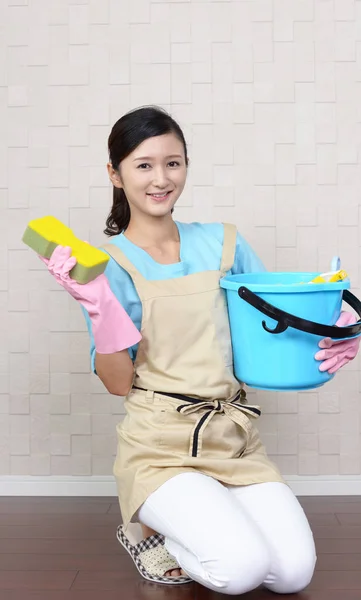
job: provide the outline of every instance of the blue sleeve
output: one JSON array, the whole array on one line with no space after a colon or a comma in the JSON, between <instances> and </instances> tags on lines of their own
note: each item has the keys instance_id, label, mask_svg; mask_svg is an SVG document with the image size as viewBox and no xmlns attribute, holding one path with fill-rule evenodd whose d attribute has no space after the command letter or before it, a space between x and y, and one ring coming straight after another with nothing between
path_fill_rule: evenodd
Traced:
<instances>
[{"instance_id":1,"label":"blue sleeve","mask_svg":"<svg viewBox=\"0 0 361 600\"><path fill-rule=\"evenodd\" d=\"M95 366L95 348L94 339L92 331L92 326L90 318L88 313L84 307L81 307L84 315L90 339L90 350L91 366L91 370L95 373L96 373Z\"/></svg>"},{"instance_id":2,"label":"blue sleeve","mask_svg":"<svg viewBox=\"0 0 361 600\"><path fill-rule=\"evenodd\" d=\"M266 268L265 267L260 259L248 243L238 232L236 245L235 258L233 266L231 270L233 274L247 273L258 272L265 272Z\"/></svg>"},{"instance_id":3,"label":"blue sleeve","mask_svg":"<svg viewBox=\"0 0 361 600\"><path fill-rule=\"evenodd\" d=\"M109 282L110 288L129 316L132 320L136 327L140 330L142 316L140 299L134 287L133 281L127 272L110 257L110 259L105 270L105 274ZM90 346L91 368L94 373L96 373L95 364L95 356L96 354L91 322L88 312L84 309L83 310L90 338ZM130 357L134 362L138 344L128 349Z\"/></svg>"}]
</instances>

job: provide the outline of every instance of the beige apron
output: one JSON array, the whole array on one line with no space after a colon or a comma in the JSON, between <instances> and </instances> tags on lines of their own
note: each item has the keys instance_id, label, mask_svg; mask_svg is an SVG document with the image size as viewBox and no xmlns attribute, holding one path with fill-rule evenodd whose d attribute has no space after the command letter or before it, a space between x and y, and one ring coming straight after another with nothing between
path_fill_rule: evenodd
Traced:
<instances>
[{"instance_id":1,"label":"beige apron","mask_svg":"<svg viewBox=\"0 0 361 600\"><path fill-rule=\"evenodd\" d=\"M146 280L118 247L111 244L102 246L131 277L142 304L142 337L136 357L133 387L125 400L126 417L117 427L118 447L114 468L124 526L136 519L136 512L149 495L172 476L188 471L198 471L227 484L242 485L272 481L284 481L278 469L269 459L253 422L260 414L259 407L248 405L242 386L233 374L233 359L225 292L220 288L219 281L233 265L236 241L236 227L225 223L221 266L219 271L207 271L167 280Z\"/></svg>"}]
</instances>

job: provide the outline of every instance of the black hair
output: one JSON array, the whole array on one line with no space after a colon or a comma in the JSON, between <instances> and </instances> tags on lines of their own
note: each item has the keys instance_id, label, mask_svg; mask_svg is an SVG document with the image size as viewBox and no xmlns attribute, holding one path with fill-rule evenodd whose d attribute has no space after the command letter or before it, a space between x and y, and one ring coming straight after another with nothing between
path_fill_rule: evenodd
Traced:
<instances>
[{"instance_id":1,"label":"black hair","mask_svg":"<svg viewBox=\"0 0 361 600\"><path fill-rule=\"evenodd\" d=\"M186 164L188 163L187 148L183 132L178 124L166 111L159 107L153 106L146 106L131 111L122 116L114 125L109 136L108 141L109 160L114 170L119 169L119 164L143 142L149 138L170 133L174 133L183 144ZM117 235L123 231L128 227L130 219L130 207L125 193L123 189L113 186L113 202L111 210L106 221L106 226L104 233L109 236Z\"/></svg>"}]
</instances>

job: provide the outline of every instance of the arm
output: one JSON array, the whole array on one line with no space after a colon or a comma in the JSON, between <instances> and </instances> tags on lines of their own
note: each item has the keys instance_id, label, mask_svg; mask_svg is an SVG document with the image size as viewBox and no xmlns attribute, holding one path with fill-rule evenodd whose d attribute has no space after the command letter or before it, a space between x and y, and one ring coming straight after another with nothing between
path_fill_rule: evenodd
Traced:
<instances>
[{"instance_id":1,"label":"arm","mask_svg":"<svg viewBox=\"0 0 361 600\"><path fill-rule=\"evenodd\" d=\"M103 273L95 279L85 284L79 284L68 275L76 263L76 258L71 256L71 248L58 246L54 251L50 259L42 259L46 264L49 271L55 279L82 307L87 316L88 327L92 335L93 352L97 367L100 371L100 377L109 392L116 395L124 395L128 393L133 379L133 363L127 350L140 341L141 335L119 301L111 290L107 277Z\"/></svg>"},{"instance_id":2,"label":"arm","mask_svg":"<svg viewBox=\"0 0 361 600\"><path fill-rule=\"evenodd\" d=\"M92 323L87 311L83 307L83 313L85 318L88 331L90 338L90 344L91 366L93 372L98 375L108 392L114 395L126 396L130 390L133 380L134 371L131 348L108 354L101 354L96 351L93 332Z\"/></svg>"},{"instance_id":3,"label":"arm","mask_svg":"<svg viewBox=\"0 0 361 600\"><path fill-rule=\"evenodd\" d=\"M128 350L124 350L111 354L101 354L95 353L95 366L96 372L109 393L114 395L125 396L129 393L133 382L134 368Z\"/></svg>"},{"instance_id":4,"label":"arm","mask_svg":"<svg viewBox=\"0 0 361 600\"><path fill-rule=\"evenodd\" d=\"M134 368L133 364L136 357L138 343L122 351L109 354L100 354L96 351L93 330L92 322L87 311L83 307L83 313L85 318L90 340L90 346L91 368L94 373L98 375L108 392L114 395L124 396L128 394L133 382L134 372ZM125 310L137 329L140 329L142 316L141 309L141 304L131 279L127 272L122 269L111 257L104 273L108 280L110 289L118 301Z\"/></svg>"}]
</instances>

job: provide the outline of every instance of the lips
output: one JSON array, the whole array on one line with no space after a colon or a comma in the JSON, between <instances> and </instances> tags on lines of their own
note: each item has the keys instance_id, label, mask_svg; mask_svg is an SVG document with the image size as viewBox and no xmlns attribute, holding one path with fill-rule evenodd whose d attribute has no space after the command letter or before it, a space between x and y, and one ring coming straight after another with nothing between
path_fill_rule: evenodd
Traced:
<instances>
[{"instance_id":1,"label":"lips","mask_svg":"<svg viewBox=\"0 0 361 600\"><path fill-rule=\"evenodd\" d=\"M153 200L158 201L158 202L163 201L168 198L171 192L172 191L167 191L162 193L157 193L151 194L153 193L147 193L147 195L151 197Z\"/></svg>"}]
</instances>

